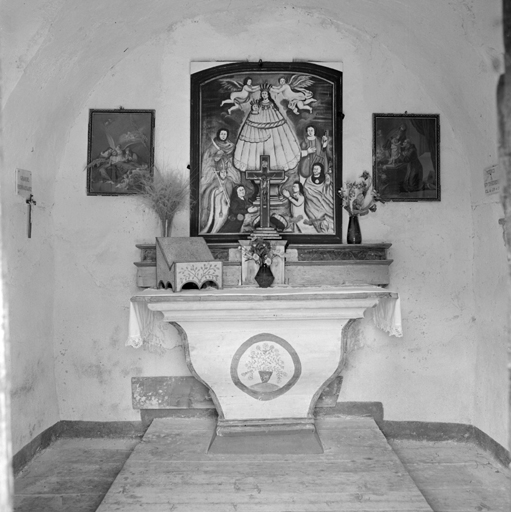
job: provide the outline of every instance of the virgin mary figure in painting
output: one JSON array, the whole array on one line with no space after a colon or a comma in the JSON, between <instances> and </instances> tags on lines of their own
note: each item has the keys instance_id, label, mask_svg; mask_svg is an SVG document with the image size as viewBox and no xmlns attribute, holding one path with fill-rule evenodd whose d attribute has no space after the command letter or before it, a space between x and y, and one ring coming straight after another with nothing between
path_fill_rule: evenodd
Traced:
<instances>
[{"instance_id":1,"label":"virgin mary figure in painting","mask_svg":"<svg viewBox=\"0 0 511 512\"><path fill-rule=\"evenodd\" d=\"M294 169L300 160L301 150L295 134L271 97L268 84L264 84L261 88L260 99L251 103L251 111L247 117L241 129L234 152L234 166L241 171L260 169L260 155L269 155L272 168L287 171Z\"/></svg>"}]
</instances>

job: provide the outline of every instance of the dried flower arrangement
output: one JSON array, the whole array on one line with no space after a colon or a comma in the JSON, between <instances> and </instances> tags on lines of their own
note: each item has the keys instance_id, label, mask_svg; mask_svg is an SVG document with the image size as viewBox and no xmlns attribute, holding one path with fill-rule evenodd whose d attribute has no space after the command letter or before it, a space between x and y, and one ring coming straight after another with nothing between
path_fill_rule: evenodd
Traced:
<instances>
[{"instance_id":1,"label":"dried flower arrangement","mask_svg":"<svg viewBox=\"0 0 511 512\"><path fill-rule=\"evenodd\" d=\"M343 206L350 216L358 215L362 216L377 210L377 202L384 203L377 191L374 190L370 174L365 170L357 181L347 181L342 188L337 191L338 196L341 198Z\"/></svg>"},{"instance_id":2,"label":"dried flower arrangement","mask_svg":"<svg viewBox=\"0 0 511 512\"><path fill-rule=\"evenodd\" d=\"M177 213L185 209L189 195L189 179L178 170L162 172L154 166L153 171L153 176L141 176L137 184L137 188L140 192L140 196L143 201L154 210L161 222L161 236L166 237L170 236L173 219Z\"/></svg>"}]
</instances>

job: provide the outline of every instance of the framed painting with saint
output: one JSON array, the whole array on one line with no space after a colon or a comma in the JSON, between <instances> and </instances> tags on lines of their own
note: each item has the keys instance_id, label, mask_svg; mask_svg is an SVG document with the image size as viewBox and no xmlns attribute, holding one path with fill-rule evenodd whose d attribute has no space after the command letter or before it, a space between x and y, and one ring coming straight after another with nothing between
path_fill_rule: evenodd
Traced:
<instances>
[{"instance_id":1,"label":"framed painting with saint","mask_svg":"<svg viewBox=\"0 0 511 512\"><path fill-rule=\"evenodd\" d=\"M299 243L341 243L341 207L335 199L335 191L342 181L341 156L342 126L342 72L336 69L309 63L236 63L220 65L193 73L191 79L191 116L192 120L191 149L192 190L191 235L204 237L209 242L234 242L247 237L255 231L268 230L277 232L282 238Z\"/></svg>"},{"instance_id":2,"label":"framed painting with saint","mask_svg":"<svg viewBox=\"0 0 511 512\"><path fill-rule=\"evenodd\" d=\"M141 177L147 177L152 175L154 152L154 128L155 114L154 110L102 110L90 109L89 114L88 151L87 170L87 195L122 195L137 194L139 190L138 185Z\"/></svg>"},{"instance_id":3,"label":"framed painting with saint","mask_svg":"<svg viewBox=\"0 0 511 512\"><path fill-rule=\"evenodd\" d=\"M440 137L439 114L373 114L373 145L374 165L373 174L375 187L384 201L440 201Z\"/></svg>"}]
</instances>

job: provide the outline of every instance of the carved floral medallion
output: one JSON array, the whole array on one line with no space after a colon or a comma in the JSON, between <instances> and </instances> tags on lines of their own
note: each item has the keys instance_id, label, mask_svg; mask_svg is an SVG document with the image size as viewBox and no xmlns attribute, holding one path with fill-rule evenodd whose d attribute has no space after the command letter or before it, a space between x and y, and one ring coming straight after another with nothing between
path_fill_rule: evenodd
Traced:
<instances>
[{"instance_id":1,"label":"carved floral medallion","mask_svg":"<svg viewBox=\"0 0 511 512\"><path fill-rule=\"evenodd\" d=\"M269 333L261 333L250 338L239 347L234 356L231 363L231 377L235 385L245 393L259 400L271 400L282 395L291 389L300 378L302 368L299 356L291 345L284 339Z\"/></svg>"}]
</instances>

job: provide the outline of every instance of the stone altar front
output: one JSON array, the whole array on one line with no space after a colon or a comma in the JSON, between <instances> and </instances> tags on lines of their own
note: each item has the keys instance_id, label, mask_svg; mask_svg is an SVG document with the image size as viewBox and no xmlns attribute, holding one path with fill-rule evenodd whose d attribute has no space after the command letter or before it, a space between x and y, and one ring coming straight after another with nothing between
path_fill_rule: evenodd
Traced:
<instances>
[{"instance_id":1,"label":"stone altar front","mask_svg":"<svg viewBox=\"0 0 511 512\"><path fill-rule=\"evenodd\" d=\"M164 320L173 324L182 337L187 363L191 373L209 388L219 416L216 432L217 437L252 433L283 432L289 433L304 432L314 434L315 428L313 412L315 404L322 391L342 370L346 356L346 330L351 321L363 317L366 310L373 307L380 308L374 318L381 319L387 330L392 329L392 320L388 316L389 304L397 302L397 294L376 286L353 287L261 288L237 288L218 290L187 290L177 294L162 290L147 290L132 297L132 306L163 313Z\"/></svg>"}]
</instances>

